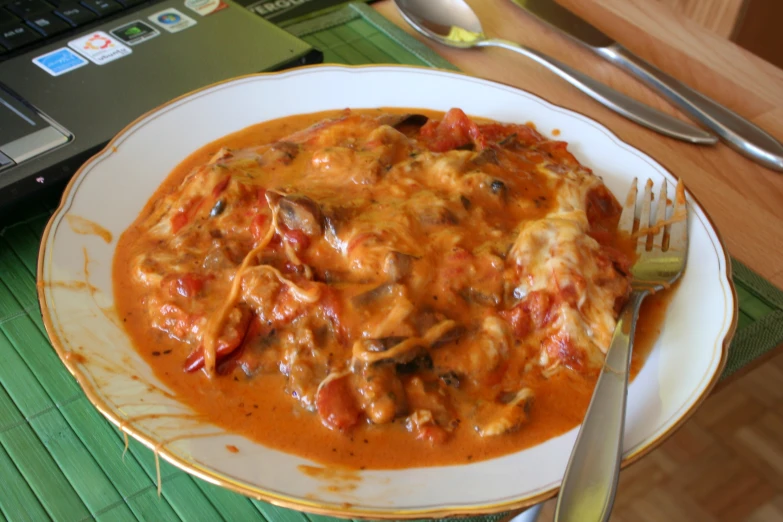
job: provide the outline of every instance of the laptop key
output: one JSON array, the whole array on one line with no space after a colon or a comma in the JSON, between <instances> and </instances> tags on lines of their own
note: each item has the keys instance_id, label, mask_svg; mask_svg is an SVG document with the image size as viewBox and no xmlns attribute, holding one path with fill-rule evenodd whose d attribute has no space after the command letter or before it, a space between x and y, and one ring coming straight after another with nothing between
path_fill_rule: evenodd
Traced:
<instances>
[{"instance_id":1,"label":"laptop key","mask_svg":"<svg viewBox=\"0 0 783 522\"><path fill-rule=\"evenodd\" d=\"M0 27L2 26L14 24L21 22L17 17L10 12L0 7Z\"/></svg>"},{"instance_id":2,"label":"laptop key","mask_svg":"<svg viewBox=\"0 0 783 522\"><path fill-rule=\"evenodd\" d=\"M55 13L73 25L78 26L85 24L96 18L95 14L83 6L73 1L63 1L56 10Z\"/></svg>"},{"instance_id":3,"label":"laptop key","mask_svg":"<svg viewBox=\"0 0 783 522\"><path fill-rule=\"evenodd\" d=\"M0 27L0 44L7 48L9 50L13 50L35 41L41 38L39 34L31 28L25 25L20 24L16 25L9 25Z\"/></svg>"},{"instance_id":4,"label":"laptop key","mask_svg":"<svg viewBox=\"0 0 783 522\"><path fill-rule=\"evenodd\" d=\"M81 4L88 8L99 16L103 16L121 10L122 6L113 0L82 0Z\"/></svg>"},{"instance_id":5,"label":"laptop key","mask_svg":"<svg viewBox=\"0 0 783 522\"><path fill-rule=\"evenodd\" d=\"M46 13L29 17L26 22L45 36L50 36L70 29L71 25L57 16L53 13Z\"/></svg>"},{"instance_id":6,"label":"laptop key","mask_svg":"<svg viewBox=\"0 0 783 522\"><path fill-rule=\"evenodd\" d=\"M119 3L125 8L141 4L147 1L148 0L115 0Z\"/></svg>"},{"instance_id":7,"label":"laptop key","mask_svg":"<svg viewBox=\"0 0 783 522\"><path fill-rule=\"evenodd\" d=\"M14 0L5 6L7 9L17 15L23 18L27 18L33 15L50 12L53 7L41 0Z\"/></svg>"}]
</instances>

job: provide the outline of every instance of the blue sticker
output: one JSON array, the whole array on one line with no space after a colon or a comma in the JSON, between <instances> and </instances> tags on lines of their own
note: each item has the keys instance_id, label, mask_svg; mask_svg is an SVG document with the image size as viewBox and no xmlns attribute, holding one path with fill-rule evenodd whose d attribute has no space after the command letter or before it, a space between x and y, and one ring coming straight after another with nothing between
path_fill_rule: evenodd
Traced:
<instances>
[{"instance_id":1,"label":"blue sticker","mask_svg":"<svg viewBox=\"0 0 783 522\"><path fill-rule=\"evenodd\" d=\"M88 64L89 62L68 48L62 48L37 57L32 60L35 64L53 76L58 76Z\"/></svg>"},{"instance_id":2,"label":"blue sticker","mask_svg":"<svg viewBox=\"0 0 783 522\"><path fill-rule=\"evenodd\" d=\"M171 25L176 23L180 21L181 17L177 13L173 12L167 12L158 16L157 19L158 21L167 25Z\"/></svg>"}]
</instances>

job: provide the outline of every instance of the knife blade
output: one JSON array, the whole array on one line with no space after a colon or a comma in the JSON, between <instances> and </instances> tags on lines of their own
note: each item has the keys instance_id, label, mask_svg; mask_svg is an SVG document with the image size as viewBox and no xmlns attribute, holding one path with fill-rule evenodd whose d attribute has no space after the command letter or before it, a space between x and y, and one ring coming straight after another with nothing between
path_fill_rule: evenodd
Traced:
<instances>
[{"instance_id":1,"label":"knife blade","mask_svg":"<svg viewBox=\"0 0 783 522\"><path fill-rule=\"evenodd\" d=\"M615 41L595 27L552 0L510 0L515 4L552 27L560 30L570 37L590 48L596 49L613 45Z\"/></svg>"},{"instance_id":2,"label":"knife blade","mask_svg":"<svg viewBox=\"0 0 783 522\"><path fill-rule=\"evenodd\" d=\"M783 144L758 126L703 94L693 89L635 55L601 31L553 0L509 0L529 14L552 27L633 75L665 97L689 116L712 130L731 147L739 153L768 168L783 172Z\"/></svg>"}]
</instances>

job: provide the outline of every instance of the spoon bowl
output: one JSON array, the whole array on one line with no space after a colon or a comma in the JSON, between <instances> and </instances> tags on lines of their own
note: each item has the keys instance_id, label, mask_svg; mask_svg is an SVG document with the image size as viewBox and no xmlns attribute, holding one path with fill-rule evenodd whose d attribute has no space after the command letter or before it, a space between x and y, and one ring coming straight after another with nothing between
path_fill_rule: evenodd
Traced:
<instances>
[{"instance_id":1,"label":"spoon bowl","mask_svg":"<svg viewBox=\"0 0 783 522\"><path fill-rule=\"evenodd\" d=\"M438 0L421 2L416 0L394 0L401 14L412 27L422 34L442 44L459 48L468 48L476 46L487 39L477 15L465 2L460 1L454 2L449 0L445 2Z\"/></svg>"}]
</instances>

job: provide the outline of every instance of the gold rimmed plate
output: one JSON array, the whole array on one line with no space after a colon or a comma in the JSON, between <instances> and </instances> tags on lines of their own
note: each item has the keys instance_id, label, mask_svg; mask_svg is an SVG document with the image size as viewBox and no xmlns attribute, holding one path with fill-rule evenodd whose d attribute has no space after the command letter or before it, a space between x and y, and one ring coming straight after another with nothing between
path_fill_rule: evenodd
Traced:
<instances>
[{"instance_id":1,"label":"gold rimmed plate","mask_svg":"<svg viewBox=\"0 0 783 522\"><path fill-rule=\"evenodd\" d=\"M130 225L168 173L189 154L209 142L256 123L291 115L339 108L410 107L443 110L458 106L468 114L514 123L534 122L544 135L556 129L578 160L593 170L617 196L623 194L634 177L675 184L676 178L650 157L627 144L597 122L518 89L456 73L430 69L392 66L351 67L316 66L279 73L249 76L214 85L172 101L133 122L76 173L45 232L38 265L39 297L45 324L55 349L97 408L115 424L177 466L204 479L255 498L306 511L349 517L403 518L496 512L538 503L556 493L576 436L576 429L518 453L470 464L393 470L364 470L325 478L302 470L320 464L266 447L201 420L162 383L134 349L113 308L112 261L119 235ZM660 335L641 371L630 387L625 442L625 464L651 451L689 417L715 384L725 362L727 346L736 324L737 305L730 277L730 260L716 230L700 205L691 198L689 267L669 305ZM335 487L335 479L349 483L348 487Z\"/></svg>"}]
</instances>

